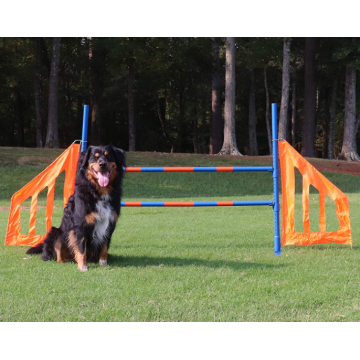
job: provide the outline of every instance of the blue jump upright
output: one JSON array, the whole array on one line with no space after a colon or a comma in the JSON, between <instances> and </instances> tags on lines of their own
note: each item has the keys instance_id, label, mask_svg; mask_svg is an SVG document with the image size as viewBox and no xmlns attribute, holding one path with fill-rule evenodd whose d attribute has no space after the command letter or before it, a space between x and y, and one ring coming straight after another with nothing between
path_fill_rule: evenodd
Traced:
<instances>
[{"instance_id":1,"label":"blue jump upright","mask_svg":"<svg viewBox=\"0 0 360 360\"><path fill-rule=\"evenodd\" d=\"M85 151L87 148L87 143L88 125L89 106L90 105L84 105L83 119L82 136L81 148L81 152Z\"/></svg>"},{"instance_id":2,"label":"blue jump upright","mask_svg":"<svg viewBox=\"0 0 360 360\"><path fill-rule=\"evenodd\" d=\"M274 213L274 251L277 256L281 254L280 234L279 219L279 187L278 180L279 176L278 163L278 144L277 121L277 105L272 103L272 140L273 146L272 144L273 152L273 170L272 174L273 178L274 198L274 203L273 207Z\"/></svg>"},{"instance_id":3,"label":"blue jump upright","mask_svg":"<svg viewBox=\"0 0 360 360\"><path fill-rule=\"evenodd\" d=\"M277 105L272 103L272 139L273 167L130 167L124 168L124 172L141 172L145 173L152 172L160 172L164 173L169 172L251 172L255 171L262 172L271 172L273 179L273 200L251 201L209 201L187 202L121 202L121 206L130 207L185 207L222 206L272 206L274 213L274 251L276 256L281 254L280 234L279 219L279 189L278 180L279 176L278 161L278 145L277 122ZM84 110L81 152L87 149L87 138L88 120L89 106L85 104Z\"/></svg>"}]
</instances>

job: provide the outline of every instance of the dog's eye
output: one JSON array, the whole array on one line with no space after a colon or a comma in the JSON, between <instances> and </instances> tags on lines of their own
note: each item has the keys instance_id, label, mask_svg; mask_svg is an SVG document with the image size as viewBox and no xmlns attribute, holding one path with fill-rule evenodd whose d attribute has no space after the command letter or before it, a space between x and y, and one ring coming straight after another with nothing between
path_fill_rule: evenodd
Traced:
<instances>
[{"instance_id":1,"label":"dog's eye","mask_svg":"<svg viewBox=\"0 0 360 360\"><path fill-rule=\"evenodd\" d=\"M107 156L108 154L107 150L106 152L105 150L104 155Z\"/></svg>"},{"instance_id":2,"label":"dog's eye","mask_svg":"<svg viewBox=\"0 0 360 360\"><path fill-rule=\"evenodd\" d=\"M97 158L99 158L100 154L99 156L99 153L96 153L95 156Z\"/></svg>"}]
</instances>

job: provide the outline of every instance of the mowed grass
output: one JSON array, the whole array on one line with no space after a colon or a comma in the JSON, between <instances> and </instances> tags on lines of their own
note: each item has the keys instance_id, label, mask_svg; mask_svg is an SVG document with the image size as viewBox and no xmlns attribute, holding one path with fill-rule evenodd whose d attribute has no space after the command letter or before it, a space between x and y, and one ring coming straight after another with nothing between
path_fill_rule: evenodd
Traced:
<instances>
[{"instance_id":1,"label":"mowed grass","mask_svg":"<svg viewBox=\"0 0 360 360\"><path fill-rule=\"evenodd\" d=\"M284 247L281 256L275 258L273 248L273 213L271 207L167 208L124 208L112 239L108 268L89 263L89 272L80 273L74 263L42 262L39 257L25 254L27 247L0 247L0 321L360 321L360 315L360 229L360 177L345 174L325 173L327 177L349 195L354 247L331 244L302 247L298 246ZM127 174L124 183L124 200L253 200L272 199L272 174L263 173L225 174L207 173L183 174ZM5 238L11 194L30 180L61 152L48 150L0 149L0 207L1 239ZM134 153L127 156L128 166L151 165L155 166L262 165L261 160L250 163L244 159L226 159L201 155L177 156L142 153ZM61 177L57 185L53 224L59 225L62 217ZM318 204L316 190L310 196L311 228L318 231ZM338 225L333 202L326 200L327 227L335 231ZM301 196L299 192L296 196L296 228L301 231ZM38 209L37 232L45 233L45 209ZM26 232L29 210L22 210L22 228ZM38 156L43 156L41 165L31 159ZM301 181L297 176L297 189L301 189ZM44 195L38 204L45 205ZM27 157L20 166L18 159Z\"/></svg>"}]
</instances>

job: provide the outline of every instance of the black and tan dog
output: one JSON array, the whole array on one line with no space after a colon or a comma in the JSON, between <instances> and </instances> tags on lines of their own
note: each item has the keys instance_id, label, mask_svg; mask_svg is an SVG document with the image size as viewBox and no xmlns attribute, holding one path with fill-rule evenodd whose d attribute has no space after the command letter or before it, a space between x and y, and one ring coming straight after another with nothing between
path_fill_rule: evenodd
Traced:
<instances>
[{"instance_id":1,"label":"black and tan dog","mask_svg":"<svg viewBox=\"0 0 360 360\"><path fill-rule=\"evenodd\" d=\"M44 261L55 259L59 262L74 260L78 263L78 270L87 271L87 261L98 262L103 266L107 265L108 251L112 234L115 228L120 213L121 190L123 174L123 165L125 168L125 154L123 150L110 146L91 146L80 154L78 165L79 170L76 178L74 194L70 198L65 208L60 228L53 227L46 237L43 243L29 249L26 254L41 254Z\"/></svg>"}]
</instances>

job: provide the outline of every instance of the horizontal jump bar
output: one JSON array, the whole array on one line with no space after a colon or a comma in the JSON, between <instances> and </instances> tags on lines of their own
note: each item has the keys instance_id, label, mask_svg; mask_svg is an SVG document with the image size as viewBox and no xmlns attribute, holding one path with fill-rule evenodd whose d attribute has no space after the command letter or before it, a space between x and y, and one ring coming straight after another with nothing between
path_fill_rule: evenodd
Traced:
<instances>
[{"instance_id":1,"label":"horizontal jump bar","mask_svg":"<svg viewBox=\"0 0 360 360\"><path fill-rule=\"evenodd\" d=\"M272 172L274 168L270 167L126 167L128 168L123 168L125 172L252 172L256 171L265 172Z\"/></svg>"},{"instance_id":2,"label":"horizontal jump bar","mask_svg":"<svg viewBox=\"0 0 360 360\"><path fill-rule=\"evenodd\" d=\"M168 201L162 202L132 202L124 201L126 202L121 202L121 206L134 207L196 207L219 206L260 206L264 205L273 206L273 200L267 201L215 201L181 202L172 202Z\"/></svg>"}]
</instances>

